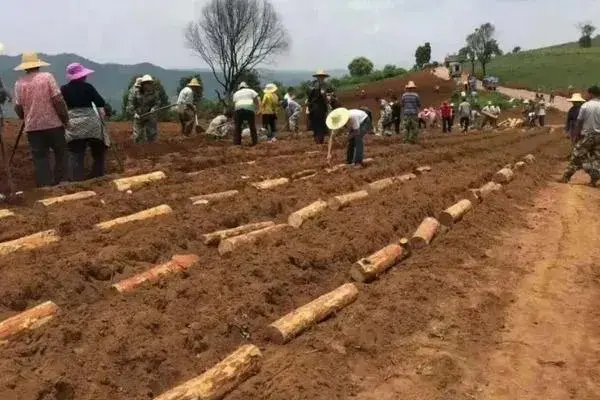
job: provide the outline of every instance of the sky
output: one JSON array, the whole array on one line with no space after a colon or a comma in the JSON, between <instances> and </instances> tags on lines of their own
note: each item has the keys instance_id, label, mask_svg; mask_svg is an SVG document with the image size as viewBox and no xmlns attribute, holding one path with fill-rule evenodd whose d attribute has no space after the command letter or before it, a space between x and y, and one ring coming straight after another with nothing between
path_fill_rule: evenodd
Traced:
<instances>
[{"instance_id":1,"label":"sky","mask_svg":"<svg viewBox=\"0 0 600 400\"><path fill-rule=\"evenodd\" d=\"M293 40L288 53L277 58L266 68L305 70L343 68L356 56L366 56L379 67L389 63L410 68L414 63L414 53L417 46L429 40L432 47L432 61L439 60L463 46L465 36L481 23L490 22L496 26L498 40L502 49L509 52L515 45L527 49L578 40L578 22L591 22L600 27L600 0L272 0ZM113 62L127 64L149 62L167 68L202 68L206 65L184 46L183 31L187 23L199 17L200 9L211 0L43 0L15 1L4 0L1 10L0 39L9 55L31 50L46 53L75 53L98 62Z\"/></svg>"}]
</instances>

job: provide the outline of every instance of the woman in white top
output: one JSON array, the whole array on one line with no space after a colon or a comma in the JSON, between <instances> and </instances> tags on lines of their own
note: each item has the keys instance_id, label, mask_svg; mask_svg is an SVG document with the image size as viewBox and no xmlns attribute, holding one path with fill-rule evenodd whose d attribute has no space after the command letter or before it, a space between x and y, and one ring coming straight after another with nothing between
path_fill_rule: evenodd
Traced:
<instances>
[{"instance_id":1,"label":"woman in white top","mask_svg":"<svg viewBox=\"0 0 600 400\"><path fill-rule=\"evenodd\" d=\"M346 163L356 166L362 166L364 153L364 135L372 129L372 123L368 113L360 109L348 109L341 107L332 111L328 116L326 120L327 127L333 131L329 139L328 154L328 163L331 159L331 152L333 137L336 131L344 127L348 128L348 143L346 159Z\"/></svg>"},{"instance_id":2,"label":"woman in white top","mask_svg":"<svg viewBox=\"0 0 600 400\"><path fill-rule=\"evenodd\" d=\"M234 145L241 145L242 133L242 126L244 122L248 123L251 134L252 142L253 146L257 144L258 138L255 119L256 113L260 106L258 93L252 89L250 89L246 83L243 82L238 85L238 90L234 93L233 98L235 113L235 122Z\"/></svg>"}]
</instances>

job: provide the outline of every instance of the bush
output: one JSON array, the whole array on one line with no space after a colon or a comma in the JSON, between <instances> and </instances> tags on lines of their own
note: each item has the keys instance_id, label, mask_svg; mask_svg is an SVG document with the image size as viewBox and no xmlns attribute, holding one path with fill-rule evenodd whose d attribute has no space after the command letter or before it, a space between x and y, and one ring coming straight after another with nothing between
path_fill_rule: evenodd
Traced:
<instances>
[{"instance_id":1,"label":"bush","mask_svg":"<svg viewBox=\"0 0 600 400\"><path fill-rule=\"evenodd\" d=\"M360 77L368 75L372 73L374 68L374 64L370 60L365 57L358 57L353 59L348 66L349 71L351 76L356 77Z\"/></svg>"}]
</instances>

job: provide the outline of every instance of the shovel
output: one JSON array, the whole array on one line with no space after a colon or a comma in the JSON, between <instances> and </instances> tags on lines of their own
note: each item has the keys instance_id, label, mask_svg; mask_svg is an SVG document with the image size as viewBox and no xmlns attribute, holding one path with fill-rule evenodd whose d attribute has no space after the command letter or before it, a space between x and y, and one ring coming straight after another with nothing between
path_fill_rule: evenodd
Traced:
<instances>
[{"instance_id":1,"label":"shovel","mask_svg":"<svg viewBox=\"0 0 600 400\"><path fill-rule=\"evenodd\" d=\"M201 133L205 131L199 124L198 117L196 113L195 115L195 132L197 133Z\"/></svg>"}]
</instances>

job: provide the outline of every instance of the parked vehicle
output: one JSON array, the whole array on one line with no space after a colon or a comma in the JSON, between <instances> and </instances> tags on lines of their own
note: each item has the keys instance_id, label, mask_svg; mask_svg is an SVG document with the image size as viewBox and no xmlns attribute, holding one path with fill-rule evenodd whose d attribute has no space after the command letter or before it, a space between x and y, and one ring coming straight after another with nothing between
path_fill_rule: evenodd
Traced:
<instances>
[{"instance_id":1,"label":"parked vehicle","mask_svg":"<svg viewBox=\"0 0 600 400\"><path fill-rule=\"evenodd\" d=\"M486 90L490 90L495 91L498 85L499 81L500 80L496 77L490 76L483 78L483 85Z\"/></svg>"}]
</instances>

